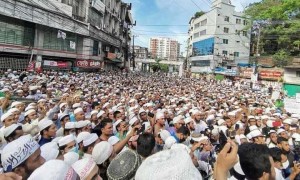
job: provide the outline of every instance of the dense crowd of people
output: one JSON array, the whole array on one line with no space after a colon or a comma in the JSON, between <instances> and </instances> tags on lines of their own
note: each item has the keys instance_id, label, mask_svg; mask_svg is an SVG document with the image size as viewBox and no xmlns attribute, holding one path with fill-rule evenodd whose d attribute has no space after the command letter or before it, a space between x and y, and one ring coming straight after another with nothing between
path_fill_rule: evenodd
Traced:
<instances>
[{"instance_id":1,"label":"dense crowd of people","mask_svg":"<svg viewBox=\"0 0 300 180\"><path fill-rule=\"evenodd\" d=\"M162 74L146 74L109 71L98 73L81 73L46 71L42 73L22 72L7 70L0 78L0 113L2 125L0 130L1 150L1 169L0 179L26 179L37 180L50 179L121 180L184 179L188 180L197 179L236 179L240 180L269 179L299 179L300 167L300 135L299 126L300 114L286 112L282 100L285 96L280 83L251 83L248 79L234 80L227 79L220 81L202 76L198 79L189 78L169 77ZM278 92L280 96L271 99L273 92Z\"/></svg>"}]
</instances>

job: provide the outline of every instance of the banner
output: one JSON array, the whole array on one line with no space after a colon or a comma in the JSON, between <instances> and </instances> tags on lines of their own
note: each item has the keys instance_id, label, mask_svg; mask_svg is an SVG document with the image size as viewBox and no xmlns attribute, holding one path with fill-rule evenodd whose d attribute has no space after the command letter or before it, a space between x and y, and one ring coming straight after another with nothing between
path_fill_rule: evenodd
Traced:
<instances>
[{"instance_id":1,"label":"banner","mask_svg":"<svg viewBox=\"0 0 300 180\"><path fill-rule=\"evenodd\" d=\"M31 61L31 63L30 61L27 67L27 71L34 71L35 65L35 61Z\"/></svg>"},{"instance_id":2,"label":"banner","mask_svg":"<svg viewBox=\"0 0 300 180\"><path fill-rule=\"evenodd\" d=\"M284 108L287 112L292 113L300 114L299 110L300 108L300 103L297 103L296 98L285 98L284 101Z\"/></svg>"},{"instance_id":3,"label":"banner","mask_svg":"<svg viewBox=\"0 0 300 180\"><path fill-rule=\"evenodd\" d=\"M68 67L68 63L66 62L58 61L54 61L44 60L44 66L48 66L57 67L64 68Z\"/></svg>"},{"instance_id":4,"label":"banner","mask_svg":"<svg viewBox=\"0 0 300 180\"><path fill-rule=\"evenodd\" d=\"M77 60L76 62L76 66L82 68L101 68L101 61L89 60Z\"/></svg>"}]
</instances>

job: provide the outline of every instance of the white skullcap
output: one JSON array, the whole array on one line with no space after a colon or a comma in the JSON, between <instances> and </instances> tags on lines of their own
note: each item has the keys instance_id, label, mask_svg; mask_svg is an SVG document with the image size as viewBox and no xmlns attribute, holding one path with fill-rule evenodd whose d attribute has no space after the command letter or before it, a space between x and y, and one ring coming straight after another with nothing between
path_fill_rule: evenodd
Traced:
<instances>
[{"instance_id":1,"label":"white skullcap","mask_svg":"<svg viewBox=\"0 0 300 180\"><path fill-rule=\"evenodd\" d=\"M76 140L73 134L72 134L65 136L61 138L58 142L59 147L63 146L73 141L77 141Z\"/></svg>"},{"instance_id":2,"label":"white skullcap","mask_svg":"<svg viewBox=\"0 0 300 180\"><path fill-rule=\"evenodd\" d=\"M12 108L10 109L6 112L12 113L19 112L19 109L15 108Z\"/></svg>"},{"instance_id":3,"label":"white skullcap","mask_svg":"<svg viewBox=\"0 0 300 180\"><path fill-rule=\"evenodd\" d=\"M10 116L14 114L10 112L9 112L4 113L1 117L1 122L3 122Z\"/></svg>"},{"instance_id":4,"label":"white skullcap","mask_svg":"<svg viewBox=\"0 0 300 180\"><path fill-rule=\"evenodd\" d=\"M177 142L175 138L172 136L170 136L166 139L164 149L169 149Z\"/></svg>"},{"instance_id":5,"label":"white skullcap","mask_svg":"<svg viewBox=\"0 0 300 180\"><path fill-rule=\"evenodd\" d=\"M248 120L251 119L257 119L253 116L248 116Z\"/></svg>"},{"instance_id":6,"label":"white skullcap","mask_svg":"<svg viewBox=\"0 0 300 180\"><path fill-rule=\"evenodd\" d=\"M4 136L5 137L9 137L7 136L11 135L11 133L15 131L18 127L21 127L21 125L17 124L13 124L5 128L4 129L4 134L3 132Z\"/></svg>"},{"instance_id":7,"label":"white skullcap","mask_svg":"<svg viewBox=\"0 0 300 180\"><path fill-rule=\"evenodd\" d=\"M101 117L105 112L106 111L100 110L98 114L97 113L97 118Z\"/></svg>"},{"instance_id":8,"label":"white skullcap","mask_svg":"<svg viewBox=\"0 0 300 180\"><path fill-rule=\"evenodd\" d=\"M67 122L65 125L65 129L75 129L76 125L76 123L74 122Z\"/></svg>"},{"instance_id":9,"label":"white skullcap","mask_svg":"<svg viewBox=\"0 0 300 180\"><path fill-rule=\"evenodd\" d=\"M119 142L121 140L119 138L115 136L111 136L108 140L108 141L112 146Z\"/></svg>"},{"instance_id":10,"label":"white skullcap","mask_svg":"<svg viewBox=\"0 0 300 180\"><path fill-rule=\"evenodd\" d=\"M23 104L22 102L16 101L14 102L12 102L11 107L11 108L15 108L13 107Z\"/></svg>"},{"instance_id":11,"label":"white skullcap","mask_svg":"<svg viewBox=\"0 0 300 180\"><path fill-rule=\"evenodd\" d=\"M84 112L82 108L78 108L74 110L74 114L81 113L79 112Z\"/></svg>"},{"instance_id":12,"label":"white skullcap","mask_svg":"<svg viewBox=\"0 0 300 180\"><path fill-rule=\"evenodd\" d=\"M269 119L269 117L270 116L265 115L261 116L262 121L264 119Z\"/></svg>"},{"instance_id":13,"label":"white skullcap","mask_svg":"<svg viewBox=\"0 0 300 180\"><path fill-rule=\"evenodd\" d=\"M76 162L72 165L72 167L82 180L87 178L87 177L91 172L96 165L96 164L93 160L92 158L85 158L83 159L82 159Z\"/></svg>"},{"instance_id":14,"label":"white skullcap","mask_svg":"<svg viewBox=\"0 0 300 180\"><path fill-rule=\"evenodd\" d=\"M164 118L164 114L162 113L157 113L156 115L156 119L159 119Z\"/></svg>"},{"instance_id":15,"label":"white skullcap","mask_svg":"<svg viewBox=\"0 0 300 180\"><path fill-rule=\"evenodd\" d=\"M41 149L41 156L47 161L52 160L57 158L59 154L59 149L57 143L53 142L50 142L45 144L40 147Z\"/></svg>"},{"instance_id":16,"label":"white skullcap","mask_svg":"<svg viewBox=\"0 0 300 180\"><path fill-rule=\"evenodd\" d=\"M92 123L88 120L83 120L85 121L81 121L75 122L75 128L82 128L89 125L90 124Z\"/></svg>"},{"instance_id":17,"label":"white skullcap","mask_svg":"<svg viewBox=\"0 0 300 180\"><path fill-rule=\"evenodd\" d=\"M11 165L12 170L13 169L17 167L28 159L39 147L38 143L30 136L32 135L24 135L26 136L21 136L21 137L7 144L3 149L1 155L2 165L5 172L9 166Z\"/></svg>"},{"instance_id":18,"label":"white skullcap","mask_svg":"<svg viewBox=\"0 0 300 180\"><path fill-rule=\"evenodd\" d=\"M159 152L145 159L137 171L135 177L136 180L143 180L164 179L175 179L202 180L202 176L198 170L194 165L188 153L184 150L180 148L171 149ZM176 145L175 143L172 147Z\"/></svg>"},{"instance_id":19,"label":"white skullcap","mask_svg":"<svg viewBox=\"0 0 300 180\"><path fill-rule=\"evenodd\" d=\"M261 132L260 130L256 129L250 132L252 138L259 137L260 136L264 136Z\"/></svg>"},{"instance_id":20,"label":"white skullcap","mask_svg":"<svg viewBox=\"0 0 300 180\"><path fill-rule=\"evenodd\" d=\"M211 114L211 115L208 116L206 120L208 121L216 119L215 118L215 116Z\"/></svg>"},{"instance_id":21,"label":"white skullcap","mask_svg":"<svg viewBox=\"0 0 300 180\"><path fill-rule=\"evenodd\" d=\"M165 142L166 139L170 136L171 136L170 132L166 130L162 130L157 134L159 134L163 141Z\"/></svg>"},{"instance_id":22,"label":"white skullcap","mask_svg":"<svg viewBox=\"0 0 300 180\"><path fill-rule=\"evenodd\" d=\"M29 109L31 110L26 111L24 115L25 117L32 113L37 112L33 109Z\"/></svg>"},{"instance_id":23,"label":"white skullcap","mask_svg":"<svg viewBox=\"0 0 300 180\"><path fill-rule=\"evenodd\" d=\"M59 106L60 110L63 106L67 105L67 103L61 103Z\"/></svg>"},{"instance_id":24,"label":"white skullcap","mask_svg":"<svg viewBox=\"0 0 300 180\"><path fill-rule=\"evenodd\" d=\"M203 140L207 140L210 139L206 136L201 136L203 137L196 137L198 138L192 137L192 138L194 141L199 142Z\"/></svg>"},{"instance_id":25,"label":"white skullcap","mask_svg":"<svg viewBox=\"0 0 300 180\"><path fill-rule=\"evenodd\" d=\"M77 143L80 143L90 135L90 133L85 131L81 132L78 134L78 135L76 139Z\"/></svg>"},{"instance_id":26,"label":"white skullcap","mask_svg":"<svg viewBox=\"0 0 300 180\"><path fill-rule=\"evenodd\" d=\"M83 145L84 147L88 146L97 141L98 137L99 136L95 133L91 133L93 134L88 134L90 135L86 137L83 141Z\"/></svg>"},{"instance_id":27,"label":"white skullcap","mask_svg":"<svg viewBox=\"0 0 300 180\"><path fill-rule=\"evenodd\" d=\"M285 132L285 130L280 128L280 129L277 130L277 134L279 134L283 132Z\"/></svg>"},{"instance_id":28,"label":"white skullcap","mask_svg":"<svg viewBox=\"0 0 300 180\"><path fill-rule=\"evenodd\" d=\"M38 86L29 86L29 90L32 91L33 90L37 90L38 88Z\"/></svg>"},{"instance_id":29,"label":"white skullcap","mask_svg":"<svg viewBox=\"0 0 300 180\"><path fill-rule=\"evenodd\" d=\"M71 152L73 151L69 152L65 154L64 155L64 162L68 164L70 166L75 163L75 162L79 160L79 154L75 152Z\"/></svg>"},{"instance_id":30,"label":"white skullcap","mask_svg":"<svg viewBox=\"0 0 300 180\"><path fill-rule=\"evenodd\" d=\"M187 124L191 122L192 121L194 120L190 117L184 119L185 124Z\"/></svg>"},{"instance_id":31,"label":"white skullcap","mask_svg":"<svg viewBox=\"0 0 300 180\"><path fill-rule=\"evenodd\" d=\"M109 143L106 141L101 141L101 142L95 145L93 149L92 154L93 159L96 163L97 164L99 165L106 161L111 155L113 151L113 146Z\"/></svg>"},{"instance_id":32,"label":"white skullcap","mask_svg":"<svg viewBox=\"0 0 300 180\"><path fill-rule=\"evenodd\" d=\"M224 122L225 124L225 120L223 119L219 119L217 123L219 125L217 126L221 126Z\"/></svg>"},{"instance_id":33,"label":"white skullcap","mask_svg":"<svg viewBox=\"0 0 300 180\"><path fill-rule=\"evenodd\" d=\"M40 101L39 99L37 103L44 102L48 101L44 99L40 99Z\"/></svg>"},{"instance_id":34,"label":"white skullcap","mask_svg":"<svg viewBox=\"0 0 300 180\"><path fill-rule=\"evenodd\" d=\"M79 103L74 103L72 107L74 108L72 109L75 109L81 107L81 104Z\"/></svg>"},{"instance_id":35,"label":"white skullcap","mask_svg":"<svg viewBox=\"0 0 300 180\"><path fill-rule=\"evenodd\" d=\"M173 123L175 124L179 122L181 119L182 121L182 116L180 115L173 118Z\"/></svg>"},{"instance_id":36,"label":"white skullcap","mask_svg":"<svg viewBox=\"0 0 300 180\"><path fill-rule=\"evenodd\" d=\"M29 180L45 180L54 179L52 180L59 179L64 180L69 179L67 180L77 179L78 176L77 175L75 171L68 165L63 161L61 160L50 160L38 168L32 173L28 179Z\"/></svg>"},{"instance_id":37,"label":"white skullcap","mask_svg":"<svg viewBox=\"0 0 300 180\"><path fill-rule=\"evenodd\" d=\"M92 111L91 111L90 115L91 113L91 117L93 114L98 114L98 110L94 110Z\"/></svg>"},{"instance_id":38,"label":"white skullcap","mask_svg":"<svg viewBox=\"0 0 300 180\"><path fill-rule=\"evenodd\" d=\"M108 102L104 104L103 107L104 108L106 108L110 103L108 103Z\"/></svg>"},{"instance_id":39,"label":"white skullcap","mask_svg":"<svg viewBox=\"0 0 300 180\"><path fill-rule=\"evenodd\" d=\"M46 119L42 119L42 120L38 122L39 131L41 132L41 131L50 126L53 124L52 120Z\"/></svg>"},{"instance_id":40,"label":"white skullcap","mask_svg":"<svg viewBox=\"0 0 300 180\"><path fill-rule=\"evenodd\" d=\"M28 105L25 109L25 115L27 111L31 110L35 110L36 107L32 105Z\"/></svg>"},{"instance_id":41,"label":"white skullcap","mask_svg":"<svg viewBox=\"0 0 300 180\"><path fill-rule=\"evenodd\" d=\"M283 124L286 124L291 125L292 124L292 120L290 119L285 119L283 122Z\"/></svg>"},{"instance_id":42,"label":"white skullcap","mask_svg":"<svg viewBox=\"0 0 300 180\"><path fill-rule=\"evenodd\" d=\"M130 126L134 125L134 123L138 121L137 117L133 117L132 120L131 118L129 122Z\"/></svg>"}]
</instances>

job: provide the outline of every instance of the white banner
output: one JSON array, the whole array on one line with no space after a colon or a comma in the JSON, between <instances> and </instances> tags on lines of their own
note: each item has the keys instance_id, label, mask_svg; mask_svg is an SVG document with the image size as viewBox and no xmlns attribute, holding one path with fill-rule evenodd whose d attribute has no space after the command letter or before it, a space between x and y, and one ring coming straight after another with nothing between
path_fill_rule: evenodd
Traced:
<instances>
[{"instance_id":1,"label":"white banner","mask_svg":"<svg viewBox=\"0 0 300 180\"><path fill-rule=\"evenodd\" d=\"M44 60L44 65L47 66L52 66L57 67L58 66L56 61L54 61Z\"/></svg>"},{"instance_id":2,"label":"white banner","mask_svg":"<svg viewBox=\"0 0 300 180\"><path fill-rule=\"evenodd\" d=\"M300 93L296 93L296 102L299 103L300 103ZM299 111L300 111L300 110L299 109Z\"/></svg>"},{"instance_id":3,"label":"white banner","mask_svg":"<svg viewBox=\"0 0 300 180\"><path fill-rule=\"evenodd\" d=\"M294 98L285 98L284 101L284 108L285 108L287 112L292 113L300 114L300 110L299 112L300 107L300 103L297 103L296 99Z\"/></svg>"}]
</instances>

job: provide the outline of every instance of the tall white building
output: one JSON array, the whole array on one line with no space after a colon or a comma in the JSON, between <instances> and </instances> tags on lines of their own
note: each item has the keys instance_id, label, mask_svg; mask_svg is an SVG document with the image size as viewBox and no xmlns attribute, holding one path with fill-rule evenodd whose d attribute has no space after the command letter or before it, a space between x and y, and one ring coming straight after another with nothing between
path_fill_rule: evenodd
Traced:
<instances>
[{"instance_id":1,"label":"tall white building","mask_svg":"<svg viewBox=\"0 0 300 180\"><path fill-rule=\"evenodd\" d=\"M244 17L243 13L237 12L235 10L235 6L231 5L230 0L214 0L212 3L212 7L210 11L201 16L196 18L194 16L190 21L188 45L188 55L191 67L191 72L198 73L208 73L213 72L216 67L225 66L235 66L239 63L248 63L250 52L250 30L245 30L245 28L248 24L248 21Z\"/></svg>"},{"instance_id":2,"label":"tall white building","mask_svg":"<svg viewBox=\"0 0 300 180\"><path fill-rule=\"evenodd\" d=\"M149 52L150 52L152 58L157 58L164 59L172 61L177 61L180 54L180 45L177 40L174 40L170 38L160 37L156 38L150 38L149 48Z\"/></svg>"}]
</instances>

